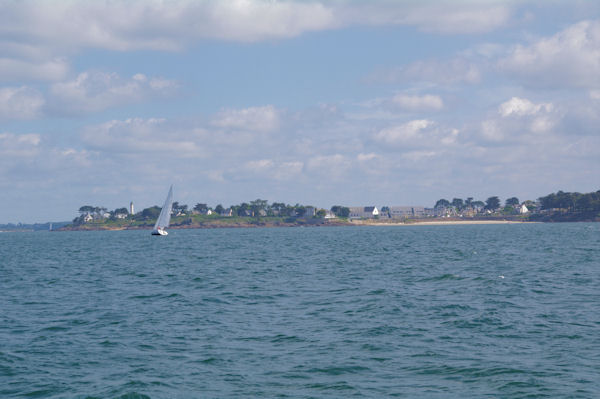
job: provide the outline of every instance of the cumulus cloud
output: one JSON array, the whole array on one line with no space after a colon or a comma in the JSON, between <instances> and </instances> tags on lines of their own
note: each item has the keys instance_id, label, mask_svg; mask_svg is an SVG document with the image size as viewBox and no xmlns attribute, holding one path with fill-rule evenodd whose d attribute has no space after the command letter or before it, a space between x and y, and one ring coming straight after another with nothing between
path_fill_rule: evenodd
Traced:
<instances>
[{"instance_id":1,"label":"cumulus cloud","mask_svg":"<svg viewBox=\"0 0 600 399\"><path fill-rule=\"evenodd\" d=\"M351 167L351 161L345 156L341 154L332 154L328 155L320 155L314 156L308 159L306 165L307 171L313 173L324 175L339 176L345 173Z\"/></svg>"},{"instance_id":2,"label":"cumulus cloud","mask_svg":"<svg viewBox=\"0 0 600 399\"><path fill-rule=\"evenodd\" d=\"M413 120L401 125L385 128L375 134L375 140L389 144L413 144L423 139L422 132L434 124L432 121L423 119L421 120Z\"/></svg>"},{"instance_id":3,"label":"cumulus cloud","mask_svg":"<svg viewBox=\"0 0 600 399\"><path fill-rule=\"evenodd\" d=\"M135 0L123 2L47 2L43 1L3 2L0 24L5 32L0 40L0 50L17 54L32 54L50 48L62 54L84 48L98 48L122 51L141 49L164 50L177 50L197 40L208 38L246 42L296 37L304 33L359 25L398 25L415 26L421 30L446 34L468 34L488 32L506 24L510 16L510 6L500 2L493 4L471 1L449 4L432 5L427 2L405 2L400 5L392 2L381 1L364 4L353 2L243 0L223 1L195 1L181 0L168 2Z\"/></svg>"},{"instance_id":4,"label":"cumulus cloud","mask_svg":"<svg viewBox=\"0 0 600 399\"><path fill-rule=\"evenodd\" d=\"M114 120L86 128L82 136L84 142L90 149L108 152L115 154L132 154L144 157L159 157L159 159L167 154L175 154L180 157L193 156L203 156L205 152L187 131L181 132L168 125L166 119L153 118L147 119L132 118L124 120Z\"/></svg>"},{"instance_id":5,"label":"cumulus cloud","mask_svg":"<svg viewBox=\"0 0 600 399\"><path fill-rule=\"evenodd\" d=\"M517 139L524 140L531 134L549 133L558 125L564 113L551 103L534 103L528 99L516 97L512 98L500 104L497 109L497 113L500 117L491 117L481 122L481 132L483 137L491 141L498 142Z\"/></svg>"},{"instance_id":6,"label":"cumulus cloud","mask_svg":"<svg viewBox=\"0 0 600 399\"><path fill-rule=\"evenodd\" d=\"M45 101L41 93L36 90L26 86L22 86L20 87L10 87L0 88L0 119L32 119L39 116L44 105Z\"/></svg>"},{"instance_id":7,"label":"cumulus cloud","mask_svg":"<svg viewBox=\"0 0 600 399\"><path fill-rule=\"evenodd\" d=\"M600 21L582 21L563 30L550 37L540 39L529 45L517 45L508 56L499 61L500 69L518 79L523 85L537 87L560 88L596 88L600 87L600 44Z\"/></svg>"},{"instance_id":8,"label":"cumulus cloud","mask_svg":"<svg viewBox=\"0 0 600 399\"><path fill-rule=\"evenodd\" d=\"M271 105L256 107L251 107L243 109L227 109L221 110L213 121L213 125L218 127L240 129L267 132L277 129L279 125L279 111Z\"/></svg>"},{"instance_id":9,"label":"cumulus cloud","mask_svg":"<svg viewBox=\"0 0 600 399\"><path fill-rule=\"evenodd\" d=\"M21 81L28 80L55 81L64 79L69 70L68 62L62 58L57 58L47 61L10 58L0 58L0 80L5 81Z\"/></svg>"},{"instance_id":10,"label":"cumulus cloud","mask_svg":"<svg viewBox=\"0 0 600 399\"><path fill-rule=\"evenodd\" d=\"M124 79L115 73L93 72L82 72L73 80L51 84L50 93L52 100L50 108L50 113L63 114L68 113L75 114L95 112L118 106L136 103L163 96L169 95L178 86L175 82L159 78L150 78L142 74L137 74L129 79Z\"/></svg>"},{"instance_id":11,"label":"cumulus cloud","mask_svg":"<svg viewBox=\"0 0 600 399\"><path fill-rule=\"evenodd\" d=\"M444 106L443 100L440 96L434 95L425 95L421 96L415 95L397 94L392 98L391 102L395 105L402 109L414 111L431 110L441 110Z\"/></svg>"},{"instance_id":12,"label":"cumulus cloud","mask_svg":"<svg viewBox=\"0 0 600 399\"><path fill-rule=\"evenodd\" d=\"M27 158L35 156L39 153L39 146L41 139L39 134L26 134L0 133L0 153L3 159L7 157L20 157Z\"/></svg>"},{"instance_id":13,"label":"cumulus cloud","mask_svg":"<svg viewBox=\"0 0 600 399\"><path fill-rule=\"evenodd\" d=\"M553 105L550 103L533 104L530 100L516 97L512 97L511 99L503 103L499 107L499 112L502 116L506 117L512 115L521 116L530 115L534 115L542 111L547 112L553 112Z\"/></svg>"},{"instance_id":14,"label":"cumulus cloud","mask_svg":"<svg viewBox=\"0 0 600 399\"><path fill-rule=\"evenodd\" d=\"M304 163L300 161L277 161L270 159L263 159L259 160L254 160L248 161L245 165L245 169L246 171L268 179L281 180L279 181L290 179L301 174L304 166Z\"/></svg>"},{"instance_id":15,"label":"cumulus cloud","mask_svg":"<svg viewBox=\"0 0 600 399\"><path fill-rule=\"evenodd\" d=\"M490 32L506 24L510 16L510 8L505 4L492 5L486 2L454 2L451 4L442 4L430 5L424 2L422 7L418 7L408 12L404 20L408 24L417 26L421 29L428 32L460 34L472 34Z\"/></svg>"}]
</instances>

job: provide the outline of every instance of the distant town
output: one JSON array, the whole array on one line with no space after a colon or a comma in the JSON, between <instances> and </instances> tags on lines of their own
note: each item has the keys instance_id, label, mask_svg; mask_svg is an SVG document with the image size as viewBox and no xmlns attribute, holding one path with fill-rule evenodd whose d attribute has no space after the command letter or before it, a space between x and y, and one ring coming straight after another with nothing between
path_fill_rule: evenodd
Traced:
<instances>
[{"instance_id":1,"label":"distant town","mask_svg":"<svg viewBox=\"0 0 600 399\"><path fill-rule=\"evenodd\" d=\"M521 201L516 197L507 198L503 203L498 196L489 197L485 201L475 200L471 197L465 198L439 199L432 208L421 206L370 205L354 206L335 205L328 209L298 204L292 205L281 202L271 202L260 199L226 207L220 204L212 207L204 203L198 203L191 207L174 201L172 209L172 226L184 228L207 227L280 226L311 224L345 224L358 220L376 220L380 222L418 223L429 220L493 220L534 221L600 221L600 190L588 194L558 192L537 199ZM79 208L79 214L66 229L111 228L147 228L153 224L161 210L158 206L146 208L136 213L132 201L129 206L110 211L103 207L86 205Z\"/></svg>"},{"instance_id":2,"label":"distant town","mask_svg":"<svg viewBox=\"0 0 600 399\"><path fill-rule=\"evenodd\" d=\"M551 222L600 221L600 190L589 193L565 192L559 191L537 199L521 201L516 197L510 197L503 201L497 196L488 197L485 201L475 200L471 197L465 198L440 199L431 207L418 206L374 205L349 206L335 205L328 209L298 204L293 205L259 199L225 207L220 204L212 207L204 203L197 203L192 207L177 202L173 202L171 226L175 228L284 226L311 225L351 225L361 221L383 223L418 223L426 221L443 221L472 220L476 221L497 220ZM0 225L0 231L76 230L129 229L147 229L152 227L161 210L158 206L149 207L136 212L134 203L130 202L128 206L110 210L101 206L83 205L78 210L78 215L70 222L63 222L27 224L8 224Z\"/></svg>"}]
</instances>

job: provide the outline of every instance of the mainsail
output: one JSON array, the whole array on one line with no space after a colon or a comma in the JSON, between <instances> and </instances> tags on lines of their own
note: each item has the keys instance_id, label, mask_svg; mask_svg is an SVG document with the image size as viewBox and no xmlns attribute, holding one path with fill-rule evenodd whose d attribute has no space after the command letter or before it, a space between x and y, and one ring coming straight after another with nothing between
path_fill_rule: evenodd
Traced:
<instances>
[{"instance_id":1,"label":"mainsail","mask_svg":"<svg viewBox=\"0 0 600 399\"><path fill-rule=\"evenodd\" d=\"M159 216L154 227L154 230L163 229L169 226L172 209L173 186L171 185L169 192L162 208Z\"/></svg>"}]
</instances>

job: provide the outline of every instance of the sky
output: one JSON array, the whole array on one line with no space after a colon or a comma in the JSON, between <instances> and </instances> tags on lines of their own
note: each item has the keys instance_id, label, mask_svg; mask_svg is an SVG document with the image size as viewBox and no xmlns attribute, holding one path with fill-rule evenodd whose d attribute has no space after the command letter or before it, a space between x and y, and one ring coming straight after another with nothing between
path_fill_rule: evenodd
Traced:
<instances>
[{"instance_id":1,"label":"sky","mask_svg":"<svg viewBox=\"0 0 600 399\"><path fill-rule=\"evenodd\" d=\"M28 1L0 0L0 224L72 220L81 205L103 206L110 210L134 204L137 210L162 203L172 183L175 200L193 207L197 203L227 206L256 199L329 208L333 205L359 206L408 205L433 206L438 199L499 197L532 200L558 190L588 192L600 189L600 1L309 1L242 0L222 1Z\"/></svg>"}]
</instances>

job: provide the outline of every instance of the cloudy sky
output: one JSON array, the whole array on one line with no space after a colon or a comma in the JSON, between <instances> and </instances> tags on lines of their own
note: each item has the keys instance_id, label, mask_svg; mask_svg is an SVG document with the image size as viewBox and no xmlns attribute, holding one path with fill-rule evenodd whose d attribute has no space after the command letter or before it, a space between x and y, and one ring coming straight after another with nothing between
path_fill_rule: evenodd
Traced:
<instances>
[{"instance_id":1,"label":"cloudy sky","mask_svg":"<svg viewBox=\"0 0 600 399\"><path fill-rule=\"evenodd\" d=\"M72 220L81 204L119 208L134 200L137 209L162 203L171 182L179 203L235 204L257 198L326 207L333 205L433 205L438 198L471 197L484 200L491 195L532 199L559 190L589 192L600 188L600 1L278 1L270 0L194 1L0 1L0 223Z\"/></svg>"}]
</instances>

